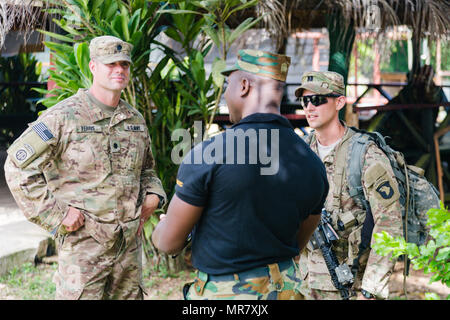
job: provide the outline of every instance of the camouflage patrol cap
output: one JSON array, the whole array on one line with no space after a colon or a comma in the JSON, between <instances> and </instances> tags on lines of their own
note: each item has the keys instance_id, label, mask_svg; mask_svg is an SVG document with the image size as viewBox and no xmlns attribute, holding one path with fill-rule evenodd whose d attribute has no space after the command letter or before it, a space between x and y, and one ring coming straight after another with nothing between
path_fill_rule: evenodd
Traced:
<instances>
[{"instance_id":1,"label":"camouflage patrol cap","mask_svg":"<svg viewBox=\"0 0 450 320\"><path fill-rule=\"evenodd\" d=\"M234 71L239 70L255 74L259 76L268 77L285 83L289 66L291 61L290 57L283 55L257 50L245 49L243 50L239 50L236 63L231 67L224 70L221 73L226 76L230 75Z\"/></svg>"},{"instance_id":2,"label":"camouflage patrol cap","mask_svg":"<svg viewBox=\"0 0 450 320\"><path fill-rule=\"evenodd\" d=\"M321 72L315 71L310 71L304 73L302 77L301 86L296 89L295 94L298 97L302 95L305 89L313 92L317 94L325 94L336 93L341 95L345 95L345 88L343 76L338 73L330 71Z\"/></svg>"},{"instance_id":3,"label":"camouflage patrol cap","mask_svg":"<svg viewBox=\"0 0 450 320\"><path fill-rule=\"evenodd\" d=\"M95 38L91 40L89 48L90 52L90 58L95 59L99 61L104 64L112 63L118 61L127 61L131 63L131 51L133 47L131 44L127 43L116 37L112 36L101 36Z\"/></svg>"}]
</instances>

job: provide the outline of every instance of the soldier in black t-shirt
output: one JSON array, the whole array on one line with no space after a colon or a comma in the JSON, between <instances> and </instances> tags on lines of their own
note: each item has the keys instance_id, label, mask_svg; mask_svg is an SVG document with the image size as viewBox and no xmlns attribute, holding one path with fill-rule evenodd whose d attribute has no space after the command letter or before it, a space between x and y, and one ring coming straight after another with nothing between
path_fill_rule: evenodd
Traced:
<instances>
[{"instance_id":1,"label":"soldier in black t-shirt","mask_svg":"<svg viewBox=\"0 0 450 320\"><path fill-rule=\"evenodd\" d=\"M320 214L328 189L325 169L321 161L295 132L290 124L279 112L290 57L255 50L241 50L236 65L224 72L229 82L225 95L233 126L224 132L194 147L184 159L178 171L176 192L169 205L167 214L158 225L152 235L153 242L160 250L170 253L179 252L183 247L187 236L192 230L192 262L198 273L193 285L185 287L185 298L190 299L302 299L298 290L301 282L293 259L306 244L320 220Z\"/></svg>"}]
</instances>

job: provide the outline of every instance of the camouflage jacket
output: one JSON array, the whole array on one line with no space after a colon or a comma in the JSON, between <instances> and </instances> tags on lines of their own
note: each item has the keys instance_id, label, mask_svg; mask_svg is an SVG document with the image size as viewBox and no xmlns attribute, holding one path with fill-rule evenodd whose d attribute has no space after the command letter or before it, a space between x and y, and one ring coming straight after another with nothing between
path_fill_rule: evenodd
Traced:
<instances>
[{"instance_id":1,"label":"camouflage jacket","mask_svg":"<svg viewBox=\"0 0 450 320\"><path fill-rule=\"evenodd\" d=\"M80 209L85 216L85 227L99 243L113 244L121 228L127 241L136 234L143 200L146 193L154 193L166 199L166 195L153 169L154 163L150 145L150 137L143 117L138 111L121 99L112 116L108 115L88 98L86 89L81 89L73 96L64 100L44 112L13 144L8 150L8 157L5 164L5 174L8 185L16 201L28 220L42 227L56 236L61 230L61 223L70 206Z\"/></svg>"},{"instance_id":2,"label":"camouflage jacket","mask_svg":"<svg viewBox=\"0 0 450 320\"><path fill-rule=\"evenodd\" d=\"M348 144L354 132L346 126L343 138L330 153L324 159L324 164L326 168L330 189L325 204L325 209L332 214L333 227L336 231L340 239L334 243L334 250L340 263L347 263L350 267L359 252L358 247L361 240L361 233L366 213L354 200L349 194L346 171L348 151L344 156L337 157L344 149L339 152L340 148L348 149ZM373 143L367 149L362 170L362 184L365 196L369 201L374 220L373 234L384 231L394 236L402 236L402 222L398 186L392 168L386 155ZM384 257L377 255L372 249L363 254L360 260L360 267L354 285L354 289L358 290L362 288L380 298L388 299L389 293L388 282L394 266L395 262L390 260L390 256ZM303 279L308 275L308 286L312 289L332 291L337 291L332 282L320 249L313 250L309 244L300 258L300 265L303 275ZM317 140L313 137L310 147L318 154ZM387 181L393 192L387 193L379 187L385 185ZM340 220L344 226L342 231L337 227Z\"/></svg>"}]
</instances>

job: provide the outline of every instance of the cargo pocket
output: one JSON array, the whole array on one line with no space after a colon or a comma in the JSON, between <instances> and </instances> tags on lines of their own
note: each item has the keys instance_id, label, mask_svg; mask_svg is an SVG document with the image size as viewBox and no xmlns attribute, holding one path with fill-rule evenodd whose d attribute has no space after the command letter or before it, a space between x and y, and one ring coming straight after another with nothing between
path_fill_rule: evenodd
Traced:
<instances>
[{"instance_id":1,"label":"cargo pocket","mask_svg":"<svg viewBox=\"0 0 450 320\"><path fill-rule=\"evenodd\" d=\"M81 274L77 270L73 270L76 266L70 266L66 268L60 266L58 271L54 274L53 281L56 286L55 296L55 300L78 300L80 299L84 289L81 284ZM63 272L63 276L61 276L60 272Z\"/></svg>"},{"instance_id":2,"label":"cargo pocket","mask_svg":"<svg viewBox=\"0 0 450 320\"><path fill-rule=\"evenodd\" d=\"M88 214L84 213L85 221L84 226L86 231L94 240L100 244L105 247L110 247L114 244L117 225L111 224L101 223L96 221Z\"/></svg>"},{"instance_id":3,"label":"cargo pocket","mask_svg":"<svg viewBox=\"0 0 450 320\"><path fill-rule=\"evenodd\" d=\"M348 260L349 264L353 264L354 259L358 256L359 250L359 245L361 242L361 232L363 225L359 226L350 233L348 237Z\"/></svg>"},{"instance_id":4,"label":"cargo pocket","mask_svg":"<svg viewBox=\"0 0 450 320\"><path fill-rule=\"evenodd\" d=\"M357 224L358 222L354 215L352 211L347 211L345 212L340 212L337 214L338 218L338 220L334 226L335 227L337 227L336 231L344 231L344 233L348 233L348 230Z\"/></svg>"},{"instance_id":5,"label":"cargo pocket","mask_svg":"<svg viewBox=\"0 0 450 320\"><path fill-rule=\"evenodd\" d=\"M300 255L299 261L298 264L298 271L300 280L303 281L305 280L308 274L308 251L306 248Z\"/></svg>"},{"instance_id":6,"label":"cargo pocket","mask_svg":"<svg viewBox=\"0 0 450 320\"><path fill-rule=\"evenodd\" d=\"M111 166L108 155L105 153L104 138L102 132L93 132L91 133L82 133L72 134L65 152L61 156L61 162L66 167L65 169L76 177L81 182L86 182L90 183L97 180L102 179L108 175L111 171Z\"/></svg>"}]
</instances>

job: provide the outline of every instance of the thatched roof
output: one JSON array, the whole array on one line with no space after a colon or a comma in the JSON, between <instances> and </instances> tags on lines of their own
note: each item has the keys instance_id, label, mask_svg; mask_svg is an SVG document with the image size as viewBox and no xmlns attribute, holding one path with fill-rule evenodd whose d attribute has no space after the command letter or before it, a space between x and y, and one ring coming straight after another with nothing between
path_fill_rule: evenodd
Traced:
<instances>
[{"instance_id":1,"label":"thatched roof","mask_svg":"<svg viewBox=\"0 0 450 320\"><path fill-rule=\"evenodd\" d=\"M450 39L450 32L448 27L450 23L450 1L446 0L261 0L256 7L245 10L232 24L236 25L246 17L266 14L264 25L278 42L288 36L291 32L305 29L327 27L327 18L338 11L342 12L344 19L349 22L353 21L352 26L358 31L364 32L371 31L376 34L381 34L393 26L407 25L415 32L419 32L418 37L428 37L432 40L438 38ZM2 46L6 33L13 28L19 28L23 30L28 30L42 19L42 9L50 4L59 2L67 4L67 0L0 0L0 47Z\"/></svg>"},{"instance_id":2,"label":"thatched roof","mask_svg":"<svg viewBox=\"0 0 450 320\"><path fill-rule=\"evenodd\" d=\"M37 27L40 27L45 19L45 14L42 9L48 5L47 0L0 0L0 49L3 45L7 34L12 30L21 30L25 32L25 40L26 40L31 31Z\"/></svg>"},{"instance_id":3,"label":"thatched roof","mask_svg":"<svg viewBox=\"0 0 450 320\"><path fill-rule=\"evenodd\" d=\"M368 30L376 34L381 34L393 26L408 25L420 38L427 37L433 40L437 38L449 39L450 33L448 26L450 25L450 2L446 0L318 0L314 1L308 0L267 0L260 1L256 9L259 14L266 14L265 26L276 39L284 38L291 32L298 30L321 27L327 27L328 18L340 11L349 26L351 20L356 31L364 32Z\"/></svg>"}]
</instances>

